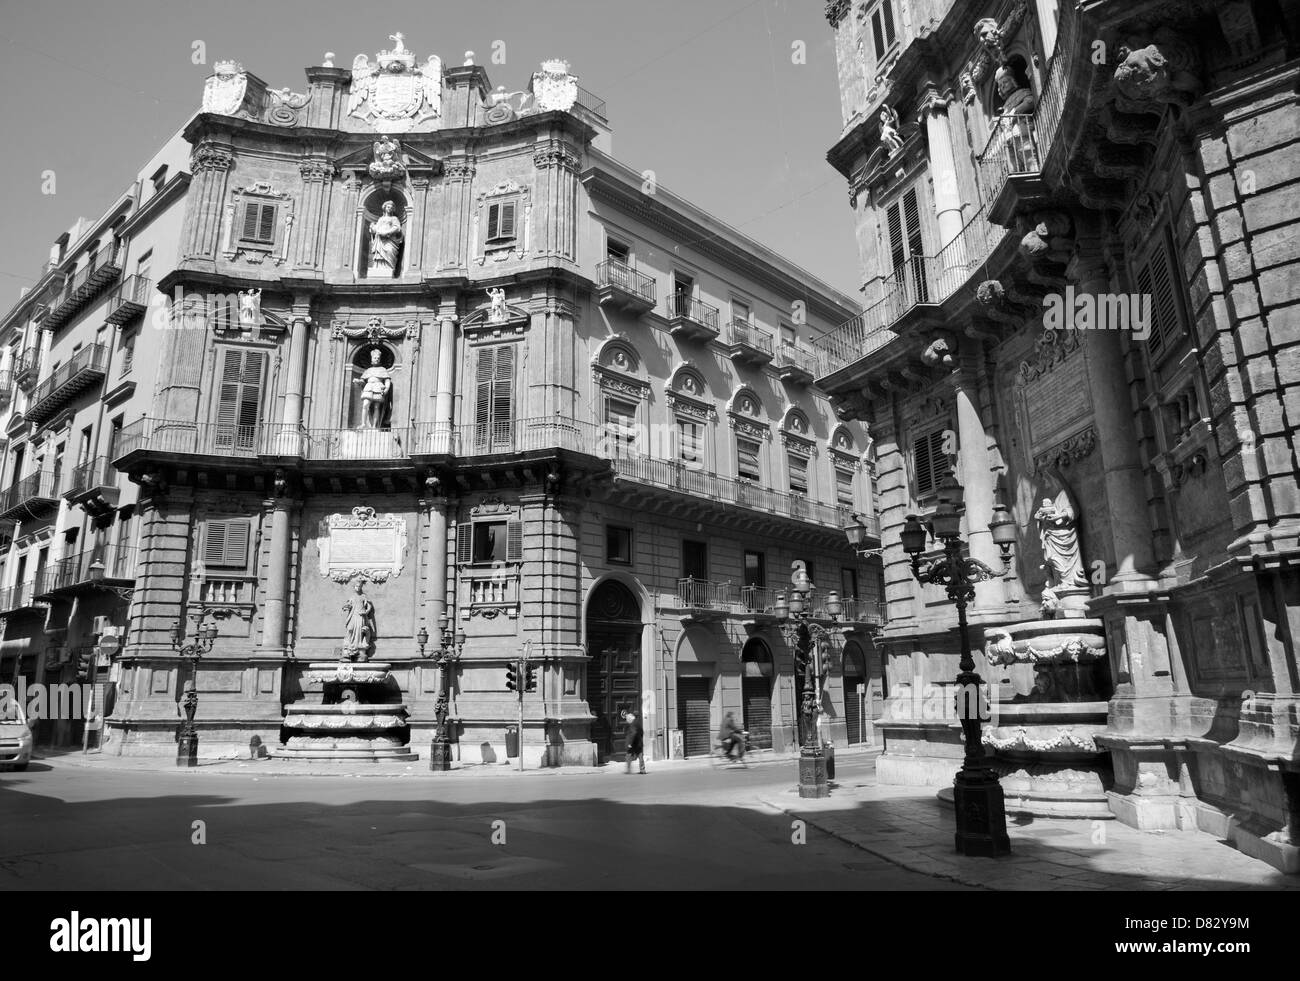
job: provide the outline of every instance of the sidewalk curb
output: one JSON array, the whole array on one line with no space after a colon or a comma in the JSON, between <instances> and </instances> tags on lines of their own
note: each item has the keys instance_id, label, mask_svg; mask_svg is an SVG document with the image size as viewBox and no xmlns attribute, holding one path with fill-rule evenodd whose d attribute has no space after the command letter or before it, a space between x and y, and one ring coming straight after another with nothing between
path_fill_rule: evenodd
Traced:
<instances>
[{"instance_id":1,"label":"sidewalk curb","mask_svg":"<svg viewBox=\"0 0 1300 981\"><path fill-rule=\"evenodd\" d=\"M999 891L987 883L972 881L953 874L939 873L902 861L895 855L870 847L827 826L805 813L801 814L783 804L772 801L762 797L757 797L761 803L779 810L787 815L803 821L820 832L867 853L882 859L906 871L961 885L993 891Z\"/></svg>"}]
</instances>

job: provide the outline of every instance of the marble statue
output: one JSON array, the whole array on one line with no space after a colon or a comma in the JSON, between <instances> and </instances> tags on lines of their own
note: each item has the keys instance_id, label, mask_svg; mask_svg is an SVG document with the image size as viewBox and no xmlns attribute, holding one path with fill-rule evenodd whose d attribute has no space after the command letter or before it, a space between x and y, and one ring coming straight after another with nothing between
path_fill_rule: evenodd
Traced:
<instances>
[{"instance_id":1,"label":"marble statue","mask_svg":"<svg viewBox=\"0 0 1300 981\"><path fill-rule=\"evenodd\" d=\"M1042 568L1048 571L1050 579L1048 586L1054 594L1061 590L1087 586L1078 538L1078 518L1067 491L1062 489L1054 502L1049 498L1044 498L1034 517L1038 525L1044 561Z\"/></svg>"},{"instance_id":2,"label":"marble statue","mask_svg":"<svg viewBox=\"0 0 1300 981\"><path fill-rule=\"evenodd\" d=\"M383 272L390 276L396 274L399 251L403 238L402 222L395 214L395 206L392 200L384 202L382 209L382 215L370 225L371 242L370 250L369 273Z\"/></svg>"},{"instance_id":3,"label":"marble statue","mask_svg":"<svg viewBox=\"0 0 1300 981\"><path fill-rule=\"evenodd\" d=\"M381 350L372 347L369 365L354 382L363 385L361 397L362 405L361 429L380 429L387 420L391 404L392 386L392 373L381 364Z\"/></svg>"},{"instance_id":4,"label":"marble statue","mask_svg":"<svg viewBox=\"0 0 1300 981\"><path fill-rule=\"evenodd\" d=\"M901 149L903 145L903 140L899 131L899 118L897 112L891 107L886 105L882 107L880 114L881 133L880 138L881 142L891 155Z\"/></svg>"},{"instance_id":5,"label":"marble statue","mask_svg":"<svg viewBox=\"0 0 1300 981\"><path fill-rule=\"evenodd\" d=\"M357 579L354 585L356 595L345 602L341 608L346 613L345 626L345 635L346 641L343 651L343 659L369 661L375 635L375 624L374 607L370 600L363 595L363 580Z\"/></svg>"},{"instance_id":6,"label":"marble statue","mask_svg":"<svg viewBox=\"0 0 1300 981\"><path fill-rule=\"evenodd\" d=\"M508 313L506 305L506 294L503 288L489 288L487 292L491 301L491 305L489 313L489 323L500 323L508 320Z\"/></svg>"}]
</instances>

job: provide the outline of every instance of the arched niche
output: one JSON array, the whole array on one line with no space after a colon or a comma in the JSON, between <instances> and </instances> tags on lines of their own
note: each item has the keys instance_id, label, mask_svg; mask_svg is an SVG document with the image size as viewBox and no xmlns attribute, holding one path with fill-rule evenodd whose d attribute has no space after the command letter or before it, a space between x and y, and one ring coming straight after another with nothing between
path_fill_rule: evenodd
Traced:
<instances>
[{"instance_id":1,"label":"arched niche","mask_svg":"<svg viewBox=\"0 0 1300 981\"><path fill-rule=\"evenodd\" d=\"M375 279L394 278L401 275L405 264L409 228L407 217L409 200L399 188L375 187L363 199L361 225L356 266L358 278ZM399 225L396 234L376 235L376 225L382 218L386 221L383 227L393 228L390 219L396 219ZM390 202L393 206L390 213L384 208Z\"/></svg>"},{"instance_id":2,"label":"arched niche","mask_svg":"<svg viewBox=\"0 0 1300 981\"><path fill-rule=\"evenodd\" d=\"M358 343L348 361L347 428L391 430L394 413L398 359L396 350L383 342Z\"/></svg>"},{"instance_id":3,"label":"arched niche","mask_svg":"<svg viewBox=\"0 0 1300 981\"><path fill-rule=\"evenodd\" d=\"M755 391L747 386L741 386L732 394L727 404L727 411L734 416L739 416L756 420L763 419L763 403Z\"/></svg>"}]
</instances>

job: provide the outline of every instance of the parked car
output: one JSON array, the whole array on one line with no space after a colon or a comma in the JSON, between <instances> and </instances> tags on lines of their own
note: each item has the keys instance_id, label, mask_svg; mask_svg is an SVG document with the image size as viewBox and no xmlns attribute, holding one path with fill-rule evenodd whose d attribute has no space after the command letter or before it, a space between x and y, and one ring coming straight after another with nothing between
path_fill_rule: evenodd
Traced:
<instances>
[{"instance_id":1,"label":"parked car","mask_svg":"<svg viewBox=\"0 0 1300 981\"><path fill-rule=\"evenodd\" d=\"M12 769L20 771L26 770L31 759L33 746L33 735L23 708L19 701L11 695L7 697L0 693L0 770Z\"/></svg>"}]
</instances>

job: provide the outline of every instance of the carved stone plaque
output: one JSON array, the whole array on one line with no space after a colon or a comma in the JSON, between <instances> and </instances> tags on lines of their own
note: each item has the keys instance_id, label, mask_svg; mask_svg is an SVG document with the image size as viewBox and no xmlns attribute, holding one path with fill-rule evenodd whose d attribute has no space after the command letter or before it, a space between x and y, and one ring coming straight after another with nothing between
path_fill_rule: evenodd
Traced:
<instances>
[{"instance_id":1,"label":"carved stone plaque","mask_svg":"<svg viewBox=\"0 0 1300 981\"><path fill-rule=\"evenodd\" d=\"M1085 358L1076 332L1044 331L1032 356L1021 364L1016 383L1020 429L1031 457L1077 430L1093 416Z\"/></svg>"},{"instance_id":2,"label":"carved stone plaque","mask_svg":"<svg viewBox=\"0 0 1300 981\"><path fill-rule=\"evenodd\" d=\"M350 515L334 514L327 517L327 534L319 541L320 575L338 582L347 582L358 576L374 582L384 582L391 576L400 575L406 548L407 528L405 518L399 515L379 515L370 507L356 507Z\"/></svg>"}]
</instances>

